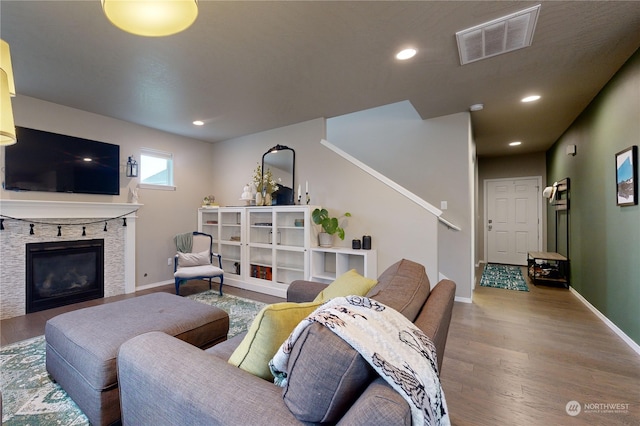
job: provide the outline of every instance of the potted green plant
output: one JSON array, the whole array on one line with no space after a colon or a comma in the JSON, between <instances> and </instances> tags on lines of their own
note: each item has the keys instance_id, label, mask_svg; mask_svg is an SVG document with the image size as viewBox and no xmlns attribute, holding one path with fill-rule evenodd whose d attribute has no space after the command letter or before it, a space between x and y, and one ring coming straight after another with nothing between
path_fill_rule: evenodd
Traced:
<instances>
[{"instance_id":1,"label":"potted green plant","mask_svg":"<svg viewBox=\"0 0 640 426\"><path fill-rule=\"evenodd\" d=\"M312 213L312 219L314 223L321 226L323 231L319 233L318 237L320 247L331 247L333 244L333 237L336 233L341 240L344 240L345 234L344 228L340 227L338 218L334 217L330 217L328 211L323 208L316 208ZM351 217L351 213L347 212L342 217Z\"/></svg>"}]
</instances>

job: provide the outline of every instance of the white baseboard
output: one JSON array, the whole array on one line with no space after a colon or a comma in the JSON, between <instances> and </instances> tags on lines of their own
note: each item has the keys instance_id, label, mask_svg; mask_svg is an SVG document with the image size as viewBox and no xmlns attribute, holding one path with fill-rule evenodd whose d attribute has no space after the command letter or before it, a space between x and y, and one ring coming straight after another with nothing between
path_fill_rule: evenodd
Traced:
<instances>
[{"instance_id":1,"label":"white baseboard","mask_svg":"<svg viewBox=\"0 0 640 426\"><path fill-rule=\"evenodd\" d=\"M167 280L165 281L147 284L142 286L136 286L135 290L137 291L146 290L158 287L169 284L175 284L175 280Z\"/></svg>"},{"instance_id":2,"label":"white baseboard","mask_svg":"<svg viewBox=\"0 0 640 426\"><path fill-rule=\"evenodd\" d=\"M468 303L472 303L472 298L462 297L456 296L454 300L456 302Z\"/></svg>"},{"instance_id":3,"label":"white baseboard","mask_svg":"<svg viewBox=\"0 0 640 426\"><path fill-rule=\"evenodd\" d=\"M573 294L586 306L597 316L633 350L640 355L640 346L628 336L617 326L603 314L571 286L569 289L572 294Z\"/></svg>"}]
</instances>

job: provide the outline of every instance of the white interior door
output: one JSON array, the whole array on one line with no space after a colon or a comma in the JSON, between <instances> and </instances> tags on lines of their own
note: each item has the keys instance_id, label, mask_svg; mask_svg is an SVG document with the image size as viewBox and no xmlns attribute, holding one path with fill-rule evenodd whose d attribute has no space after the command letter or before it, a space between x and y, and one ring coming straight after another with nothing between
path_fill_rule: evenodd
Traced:
<instances>
[{"instance_id":1,"label":"white interior door","mask_svg":"<svg viewBox=\"0 0 640 426\"><path fill-rule=\"evenodd\" d=\"M485 180L485 198L486 214L485 235L487 259L489 263L497 263L517 265L526 265L528 251L541 251L541 207L542 203L540 190L541 182L541 177L523 178L492 180Z\"/></svg>"}]
</instances>

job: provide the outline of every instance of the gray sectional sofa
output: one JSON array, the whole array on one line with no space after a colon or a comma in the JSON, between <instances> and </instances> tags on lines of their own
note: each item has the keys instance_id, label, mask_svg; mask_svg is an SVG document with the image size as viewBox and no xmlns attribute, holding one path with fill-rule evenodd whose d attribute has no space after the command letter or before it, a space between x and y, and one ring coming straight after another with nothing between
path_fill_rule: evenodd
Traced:
<instances>
[{"instance_id":1,"label":"gray sectional sofa","mask_svg":"<svg viewBox=\"0 0 640 426\"><path fill-rule=\"evenodd\" d=\"M201 425L293 425L321 423L347 425L411 425L410 407L401 396L373 371L358 353L330 331L316 323L307 328L294 347L288 365L289 383L284 389L231 365L227 361L242 339L242 334L204 351L163 333L154 332L137 336L122 345L118 358L118 369L123 425L173 425L178 424ZM378 284L366 295L399 311L414 323L432 339L437 349L438 367L441 368L455 294L455 283L443 279L432 290L423 266L408 260L401 260L387 269L378 279ZM305 281L296 281L289 286L288 301L300 302L312 300L326 285Z\"/></svg>"}]
</instances>

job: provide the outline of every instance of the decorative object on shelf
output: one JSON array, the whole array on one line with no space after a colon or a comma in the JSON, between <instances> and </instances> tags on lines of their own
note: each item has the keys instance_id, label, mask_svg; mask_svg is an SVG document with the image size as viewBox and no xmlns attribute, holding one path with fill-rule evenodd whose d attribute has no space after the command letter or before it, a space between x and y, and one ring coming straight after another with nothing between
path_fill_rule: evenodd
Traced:
<instances>
[{"instance_id":1,"label":"decorative object on shelf","mask_svg":"<svg viewBox=\"0 0 640 426\"><path fill-rule=\"evenodd\" d=\"M267 190L272 196L273 204L278 205L295 205L294 197L295 163L295 151L291 148L278 144L267 151L262 157L262 163L261 168L264 174L263 179L266 181L267 173L271 173L271 178L277 183L277 187L272 191Z\"/></svg>"},{"instance_id":2,"label":"decorative object on shelf","mask_svg":"<svg viewBox=\"0 0 640 426\"><path fill-rule=\"evenodd\" d=\"M305 193L306 203L307 205L310 204L309 186L309 184L307 180L306 182L305 189ZM298 188L298 204L301 204L301 185L299 185Z\"/></svg>"},{"instance_id":3,"label":"decorative object on shelf","mask_svg":"<svg viewBox=\"0 0 640 426\"><path fill-rule=\"evenodd\" d=\"M133 156L129 156L126 165L126 176L129 177L138 177L138 164Z\"/></svg>"},{"instance_id":4,"label":"decorative object on shelf","mask_svg":"<svg viewBox=\"0 0 640 426\"><path fill-rule=\"evenodd\" d=\"M634 145L624 150L619 152L615 155L616 163L616 200L618 206L629 206L638 204L638 198L637 194L638 190L637 174L638 151L638 147Z\"/></svg>"},{"instance_id":5,"label":"decorative object on shelf","mask_svg":"<svg viewBox=\"0 0 640 426\"><path fill-rule=\"evenodd\" d=\"M364 235L362 239L362 248L365 250L370 250L371 248L371 236L365 235Z\"/></svg>"},{"instance_id":6,"label":"decorative object on shelf","mask_svg":"<svg viewBox=\"0 0 640 426\"><path fill-rule=\"evenodd\" d=\"M0 39L0 105L2 113L0 116L0 145L12 145L16 143L17 139L12 109L11 97L15 97L15 86L10 55L10 48L8 43Z\"/></svg>"},{"instance_id":7,"label":"decorative object on shelf","mask_svg":"<svg viewBox=\"0 0 640 426\"><path fill-rule=\"evenodd\" d=\"M304 227L304 219L295 219L294 222L294 226L299 227Z\"/></svg>"},{"instance_id":8,"label":"decorative object on shelf","mask_svg":"<svg viewBox=\"0 0 640 426\"><path fill-rule=\"evenodd\" d=\"M130 187L129 189L129 193L130 203L137 204L139 200L138 193L139 188L137 186L133 188Z\"/></svg>"},{"instance_id":9,"label":"decorative object on shelf","mask_svg":"<svg viewBox=\"0 0 640 426\"><path fill-rule=\"evenodd\" d=\"M353 239L352 242L352 249L361 249L361 241L358 239Z\"/></svg>"},{"instance_id":10,"label":"decorative object on shelf","mask_svg":"<svg viewBox=\"0 0 640 426\"><path fill-rule=\"evenodd\" d=\"M273 193L279 190L278 184L274 178L271 169L267 169L264 173L261 165L259 163L254 171L253 179L253 183L256 188L256 205L262 206L263 205L272 205L266 203L268 194L270 199ZM258 204L258 198L262 201Z\"/></svg>"},{"instance_id":11,"label":"decorative object on shelf","mask_svg":"<svg viewBox=\"0 0 640 426\"><path fill-rule=\"evenodd\" d=\"M197 0L182 0L176 1L158 0L136 1L108 0L101 0L103 11L110 22L122 30L139 36L156 37L173 35L186 29L194 22L198 14L198 7Z\"/></svg>"},{"instance_id":12,"label":"decorative object on shelf","mask_svg":"<svg viewBox=\"0 0 640 426\"><path fill-rule=\"evenodd\" d=\"M267 206L271 206L272 204L272 197L271 193L267 191L264 196L264 205Z\"/></svg>"},{"instance_id":13,"label":"decorative object on shelf","mask_svg":"<svg viewBox=\"0 0 640 426\"><path fill-rule=\"evenodd\" d=\"M254 198L251 185L248 185L248 184L243 187L243 191L240 199L241 201L245 201L248 206L254 199Z\"/></svg>"},{"instance_id":14,"label":"decorative object on shelf","mask_svg":"<svg viewBox=\"0 0 640 426\"><path fill-rule=\"evenodd\" d=\"M312 219L316 224L321 225L323 232L318 233L319 245L322 247L331 247L333 244L333 235L337 233L340 239L344 241L345 233L343 228L339 226L338 218L334 217L330 217L328 211L323 208L316 208L312 213ZM342 217L351 217L351 213L347 212Z\"/></svg>"},{"instance_id":15,"label":"decorative object on shelf","mask_svg":"<svg viewBox=\"0 0 640 426\"><path fill-rule=\"evenodd\" d=\"M202 206L204 207L209 206L214 206L218 205L215 203L215 196L213 195L208 195L203 198Z\"/></svg>"}]
</instances>

